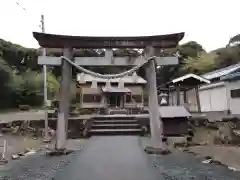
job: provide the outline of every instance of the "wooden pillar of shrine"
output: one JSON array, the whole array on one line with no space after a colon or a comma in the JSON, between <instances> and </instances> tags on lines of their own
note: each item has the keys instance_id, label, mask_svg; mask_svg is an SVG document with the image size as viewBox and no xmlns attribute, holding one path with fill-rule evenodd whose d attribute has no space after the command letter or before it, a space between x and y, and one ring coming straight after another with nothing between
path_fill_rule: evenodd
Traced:
<instances>
[{"instance_id":1,"label":"wooden pillar of shrine","mask_svg":"<svg viewBox=\"0 0 240 180\"><path fill-rule=\"evenodd\" d=\"M163 124L160 117L159 108L157 91L156 80L156 72L155 61L151 60L146 66L146 71L147 87L149 99L149 111L150 119L151 139L151 143L154 148L162 148L162 136ZM150 58L148 57L154 56L154 48L152 47L146 47L145 50L145 58Z\"/></svg>"},{"instance_id":2,"label":"wooden pillar of shrine","mask_svg":"<svg viewBox=\"0 0 240 180\"><path fill-rule=\"evenodd\" d=\"M176 85L176 98L177 106L180 106L180 85Z\"/></svg>"},{"instance_id":3,"label":"wooden pillar of shrine","mask_svg":"<svg viewBox=\"0 0 240 180\"><path fill-rule=\"evenodd\" d=\"M199 90L198 85L196 88L195 86L195 91L196 97L197 107L198 113L201 113L201 108L199 94Z\"/></svg>"},{"instance_id":4,"label":"wooden pillar of shrine","mask_svg":"<svg viewBox=\"0 0 240 180\"><path fill-rule=\"evenodd\" d=\"M62 150L60 149L65 149L66 142L67 138L68 126L68 118L70 103L72 75L72 66L66 61L62 61L61 79L60 90L60 102L58 112L57 131L56 145L56 149ZM63 52L64 57L66 57L70 59L73 59L73 49L71 48L65 48Z\"/></svg>"},{"instance_id":5,"label":"wooden pillar of shrine","mask_svg":"<svg viewBox=\"0 0 240 180\"><path fill-rule=\"evenodd\" d=\"M184 103L188 103L187 92L188 91L184 89L183 93L183 97Z\"/></svg>"}]
</instances>

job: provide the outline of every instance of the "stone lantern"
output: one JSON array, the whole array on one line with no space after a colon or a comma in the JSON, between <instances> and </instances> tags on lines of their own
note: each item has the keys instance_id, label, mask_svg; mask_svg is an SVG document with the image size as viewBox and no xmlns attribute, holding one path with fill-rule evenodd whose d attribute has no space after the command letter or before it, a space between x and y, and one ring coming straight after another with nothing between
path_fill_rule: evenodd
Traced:
<instances>
[{"instance_id":1,"label":"stone lantern","mask_svg":"<svg viewBox=\"0 0 240 180\"><path fill-rule=\"evenodd\" d=\"M162 106L168 106L169 105L168 98L168 94L165 93L161 93L159 96L159 105Z\"/></svg>"}]
</instances>

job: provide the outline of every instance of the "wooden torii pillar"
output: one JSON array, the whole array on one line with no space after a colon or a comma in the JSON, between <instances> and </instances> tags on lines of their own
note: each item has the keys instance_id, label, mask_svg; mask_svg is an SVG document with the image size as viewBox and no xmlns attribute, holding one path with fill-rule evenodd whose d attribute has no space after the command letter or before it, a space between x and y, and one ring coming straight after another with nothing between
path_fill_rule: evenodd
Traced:
<instances>
[{"instance_id":1,"label":"wooden torii pillar","mask_svg":"<svg viewBox=\"0 0 240 180\"><path fill-rule=\"evenodd\" d=\"M184 33L180 33L165 35L134 37L95 37L73 36L56 35L34 32L33 35L41 47L50 48L57 48L64 49L63 54L67 58L72 60L76 65L85 66L93 66L97 67L108 66L127 66L129 67L139 65L146 61L146 59L154 55L154 48L158 48L162 49L167 48L173 48L177 46L180 40L184 37ZM159 109L157 92L156 81L156 65L160 66L173 65L178 64L178 57L156 57L154 61L150 61L146 66L146 73L149 96L149 107L152 147L161 148L162 123L159 114ZM70 98L70 87L72 67L69 63L63 61L58 57L52 57L40 56L38 59L38 64L43 65L43 64L52 65L62 65L62 73L60 95L60 101L58 118L57 129L57 136L56 149L64 149L67 138L67 127ZM141 56L136 58L130 57L113 57L112 48L135 48L144 49L145 51L144 57ZM105 53L105 57L74 57L73 49L79 49L96 48L100 49L103 48L108 49Z\"/></svg>"}]
</instances>

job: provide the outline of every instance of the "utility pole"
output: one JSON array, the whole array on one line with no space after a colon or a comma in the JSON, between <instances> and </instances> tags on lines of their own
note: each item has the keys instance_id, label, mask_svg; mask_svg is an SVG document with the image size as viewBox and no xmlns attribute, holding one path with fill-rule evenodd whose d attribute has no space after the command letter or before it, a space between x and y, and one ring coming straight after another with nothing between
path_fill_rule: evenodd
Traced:
<instances>
[{"instance_id":1,"label":"utility pole","mask_svg":"<svg viewBox=\"0 0 240 180\"><path fill-rule=\"evenodd\" d=\"M43 73L44 89L44 106L45 114L44 112L45 126L45 131L44 136L45 134L44 139L47 140L48 140L48 112L47 105L48 107L47 91L47 67L45 63L43 66ZM41 28L43 33L45 33L45 26L44 19L44 15L41 15ZM46 56L46 49L44 48L42 48L42 56Z\"/></svg>"}]
</instances>

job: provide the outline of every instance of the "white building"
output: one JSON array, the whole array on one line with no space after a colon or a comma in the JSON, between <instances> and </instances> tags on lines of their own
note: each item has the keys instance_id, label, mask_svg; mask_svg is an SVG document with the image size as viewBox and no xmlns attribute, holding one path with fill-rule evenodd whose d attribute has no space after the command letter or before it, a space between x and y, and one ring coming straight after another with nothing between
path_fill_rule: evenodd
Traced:
<instances>
[{"instance_id":1,"label":"white building","mask_svg":"<svg viewBox=\"0 0 240 180\"><path fill-rule=\"evenodd\" d=\"M234 65L201 75L202 78L210 81L211 83L207 84L198 76L191 74L186 75L173 80L172 79L172 83L175 81L180 80L182 81L189 77L194 78L200 80L203 84L198 89L200 105L201 112L206 114L213 115L214 119L216 116L221 117L218 115L240 115L240 63ZM196 87L188 89L184 99L184 92L185 91L181 90L180 95L180 105L184 105L190 112L199 112L199 109L197 108ZM177 105L176 91L171 91L169 99L171 105Z\"/></svg>"},{"instance_id":2,"label":"white building","mask_svg":"<svg viewBox=\"0 0 240 180\"><path fill-rule=\"evenodd\" d=\"M234 65L221 69L202 75L202 77L211 81L211 84L205 85L200 86L199 90L199 94L201 109L201 111L205 113L220 112L225 114L229 114L236 115L240 114L240 63L235 65Z\"/></svg>"}]
</instances>

